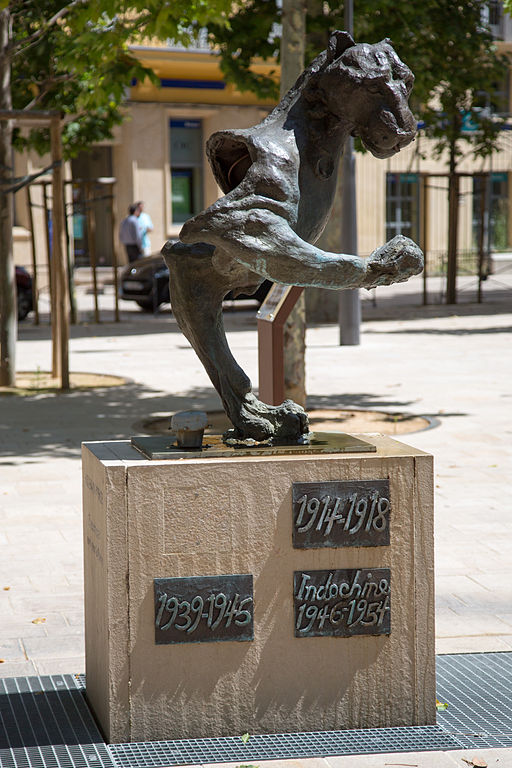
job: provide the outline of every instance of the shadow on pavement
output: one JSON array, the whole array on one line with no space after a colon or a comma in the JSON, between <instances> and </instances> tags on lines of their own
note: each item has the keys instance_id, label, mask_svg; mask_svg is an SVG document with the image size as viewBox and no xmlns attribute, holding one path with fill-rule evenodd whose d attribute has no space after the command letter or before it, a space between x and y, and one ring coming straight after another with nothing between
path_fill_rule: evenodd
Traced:
<instances>
[{"instance_id":1,"label":"shadow on pavement","mask_svg":"<svg viewBox=\"0 0 512 768\"><path fill-rule=\"evenodd\" d=\"M411 335L438 335L443 336L452 335L457 336L480 335L505 333L510 334L512 326L495 326L484 328L460 328L456 329L440 328L431 328L397 329L381 331L374 329L368 329L365 331L367 334L386 335L390 334L394 335L398 334Z\"/></svg>"},{"instance_id":2,"label":"shadow on pavement","mask_svg":"<svg viewBox=\"0 0 512 768\"><path fill-rule=\"evenodd\" d=\"M99 337L144 335L149 333L182 334L177 322L170 311L154 315L143 313L121 312L121 322L114 322L112 313L102 313L103 316L107 315L107 319L103 319L101 323L83 322L70 326L70 338ZM256 329L256 311L241 311L223 313L224 325L227 332L237 332ZM51 340L51 328L48 323L48 315L42 315L40 325L36 326L31 321L31 315L27 320L20 323L18 335L20 340Z\"/></svg>"},{"instance_id":3,"label":"shadow on pavement","mask_svg":"<svg viewBox=\"0 0 512 768\"><path fill-rule=\"evenodd\" d=\"M11 463L3 459L19 457L44 460L49 455L62 458L77 458L80 454L82 442L93 441L126 440L140 433L140 423L182 410L193 409L212 411L222 410L222 405L213 387L195 388L178 395L159 392L137 382L129 382L123 386L74 391L70 393L44 394L23 397L11 396L0 396L0 464ZM376 393L321 395L309 394L307 405L308 409L348 409L404 411L415 411L413 400ZM414 415L439 416L443 418L465 416L462 412L436 414L418 413Z\"/></svg>"},{"instance_id":4,"label":"shadow on pavement","mask_svg":"<svg viewBox=\"0 0 512 768\"><path fill-rule=\"evenodd\" d=\"M136 433L134 423L186 409L220 410L221 406L214 388L195 388L186 393L178 395L157 392L144 385L131 382L123 386L89 390L80 390L63 394L40 394L26 397L0 396L0 463L2 457L41 457L42 461L46 456L77 458L80 454L82 441L130 439Z\"/></svg>"},{"instance_id":5,"label":"shadow on pavement","mask_svg":"<svg viewBox=\"0 0 512 768\"><path fill-rule=\"evenodd\" d=\"M376 307L369 299L361 301L363 321L425 319L438 318L484 316L510 314L512 305L512 291L498 292L494 297L485 297L482 303L463 301L457 304L432 304L422 305L420 295L410 294L406 296L391 295L387 297L383 294L379 294Z\"/></svg>"},{"instance_id":6,"label":"shadow on pavement","mask_svg":"<svg viewBox=\"0 0 512 768\"><path fill-rule=\"evenodd\" d=\"M409 407L414 405L417 401L382 396L377 393L358 393L354 394L320 395L308 394L306 410L311 409L341 409L380 410L384 409L392 411L401 412ZM469 415L463 412L418 413L413 409L413 416L426 416L440 418L461 417Z\"/></svg>"}]
</instances>

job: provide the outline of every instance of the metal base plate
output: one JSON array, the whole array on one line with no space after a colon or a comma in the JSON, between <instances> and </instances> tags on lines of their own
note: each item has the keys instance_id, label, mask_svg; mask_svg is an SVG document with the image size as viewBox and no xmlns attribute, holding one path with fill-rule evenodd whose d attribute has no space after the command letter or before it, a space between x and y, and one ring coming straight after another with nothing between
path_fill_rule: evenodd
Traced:
<instances>
[{"instance_id":1,"label":"metal base plate","mask_svg":"<svg viewBox=\"0 0 512 768\"><path fill-rule=\"evenodd\" d=\"M221 435L206 435L201 449L185 449L176 447L176 437L172 433L168 436L132 437L131 444L147 458L153 460L193 458L219 458L247 456L269 456L350 453L357 452L376 452L376 446L346 433L314 432L309 443L304 445L265 445L259 444L252 446L242 445L226 445Z\"/></svg>"}]
</instances>

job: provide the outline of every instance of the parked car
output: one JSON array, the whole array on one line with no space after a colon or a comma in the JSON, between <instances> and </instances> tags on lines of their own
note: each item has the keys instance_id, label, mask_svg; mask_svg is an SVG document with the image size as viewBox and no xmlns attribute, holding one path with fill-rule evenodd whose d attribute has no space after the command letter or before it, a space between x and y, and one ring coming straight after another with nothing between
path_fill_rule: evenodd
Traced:
<instances>
[{"instance_id":1,"label":"parked car","mask_svg":"<svg viewBox=\"0 0 512 768\"><path fill-rule=\"evenodd\" d=\"M146 311L155 311L161 304L170 302L169 291L169 271L160 254L141 258L131 263L122 271L120 285L120 299L135 301L137 305Z\"/></svg>"},{"instance_id":2,"label":"parked car","mask_svg":"<svg viewBox=\"0 0 512 768\"><path fill-rule=\"evenodd\" d=\"M131 263L122 271L120 285L120 298L126 300L132 300L145 311L156 311L160 305L170 301L169 290L169 270L160 254L144 257ZM253 295L241 294L233 297L231 293L226 295L226 300L255 299L260 303L264 300L272 284L270 281L266 280Z\"/></svg>"},{"instance_id":3,"label":"parked car","mask_svg":"<svg viewBox=\"0 0 512 768\"><path fill-rule=\"evenodd\" d=\"M17 310L18 320L24 320L33 309L33 299L32 278L26 269L20 266L16 266L15 270L17 297Z\"/></svg>"}]
</instances>

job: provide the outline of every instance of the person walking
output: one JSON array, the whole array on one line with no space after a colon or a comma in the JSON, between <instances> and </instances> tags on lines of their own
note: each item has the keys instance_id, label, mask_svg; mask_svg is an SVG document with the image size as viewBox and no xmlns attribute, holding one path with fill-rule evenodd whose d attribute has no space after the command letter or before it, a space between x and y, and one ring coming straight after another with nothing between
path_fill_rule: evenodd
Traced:
<instances>
[{"instance_id":1,"label":"person walking","mask_svg":"<svg viewBox=\"0 0 512 768\"><path fill-rule=\"evenodd\" d=\"M140 212L138 205L134 203L129 206L128 211L128 216L121 221L119 233L120 242L124 245L129 262L137 261L143 254L142 239L140 233L138 223L138 219Z\"/></svg>"},{"instance_id":2,"label":"person walking","mask_svg":"<svg viewBox=\"0 0 512 768\"><path fill-rule=\"evenodd\" d=\"M144 209L145 204L144 201L138 201L136 204L138 208L139 214L137 218L139 230L141 236L143 252L145 256L151 255L151 245L148 233L153 232L153 223L148 213Z\"/></svg>"}]
</instances>

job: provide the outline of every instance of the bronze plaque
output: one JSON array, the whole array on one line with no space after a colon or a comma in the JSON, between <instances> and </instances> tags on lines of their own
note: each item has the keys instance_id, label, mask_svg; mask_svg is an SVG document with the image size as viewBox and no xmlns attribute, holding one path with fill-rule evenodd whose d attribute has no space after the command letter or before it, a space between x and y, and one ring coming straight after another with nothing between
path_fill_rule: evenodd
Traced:
<instances>
[{"instance_id":1,"label":"bronze plaque","mask_svg":"<svg viewBox=\"0 0 512 768\"><path fill-rule=\"evenodd\" d=\"M273 445L261 443L253 446L248 446L244 444L232 445L225 444L221 435L205 435L201 449L185 449L177 447L175 436L171 434L167 437L161 436L137 436L131 438L131 444L147 458L151 460L173 459L220 458L249 456L298 455L364 452L376 452L376 447L368 442L345 433L332 433L316 432L311 435L307 444L293 445Z\"/></svg>"},{"instance_id":2,"label":"bronze plaque","mask_svg":"<svg viewBox=\"0 0 512 768\"><path fill-rule=\"evenodd\" d=\"M388 568L299 571L294 572L294 637L341 636L390 634L390 588L391 574Z\"/></svg>"},{"instance_id":3,"label":"bronze plaque","mask_svg":"<svg viewBox=\"0 0 512 768\"><path fill-rule=\"evenodd\" d=\"M287 296L294 286L286 285L278 283L274 283L270 289L265 299L261 305L257 313L258 320L259 319L273 322L277 316Z\"/></svg>"},{"instance_id":4,"label":"bronze plaque","mask_svg":"<svg viewBox=\"0 0 512 768\"><path fill-rule=\"evenodd\" d=\"M155 622L155 644L169 644L189 642L236 641L253 641L253 577L249 574L235 575L166 578L154 579Z\"/></svg>"},{"instance_id":5,"label":"bronze plaque","mask_svg":"<svg viewBox=\"0 0 512 768\"><path fill-rule=\"evenodd\" d=\"M319 482L293 483L292 502L292 539L294 548L344 547L349 546L385 546L390 544L389 517L391 504L390 499L389 480Z\"/></svg>"}]
</instances>

